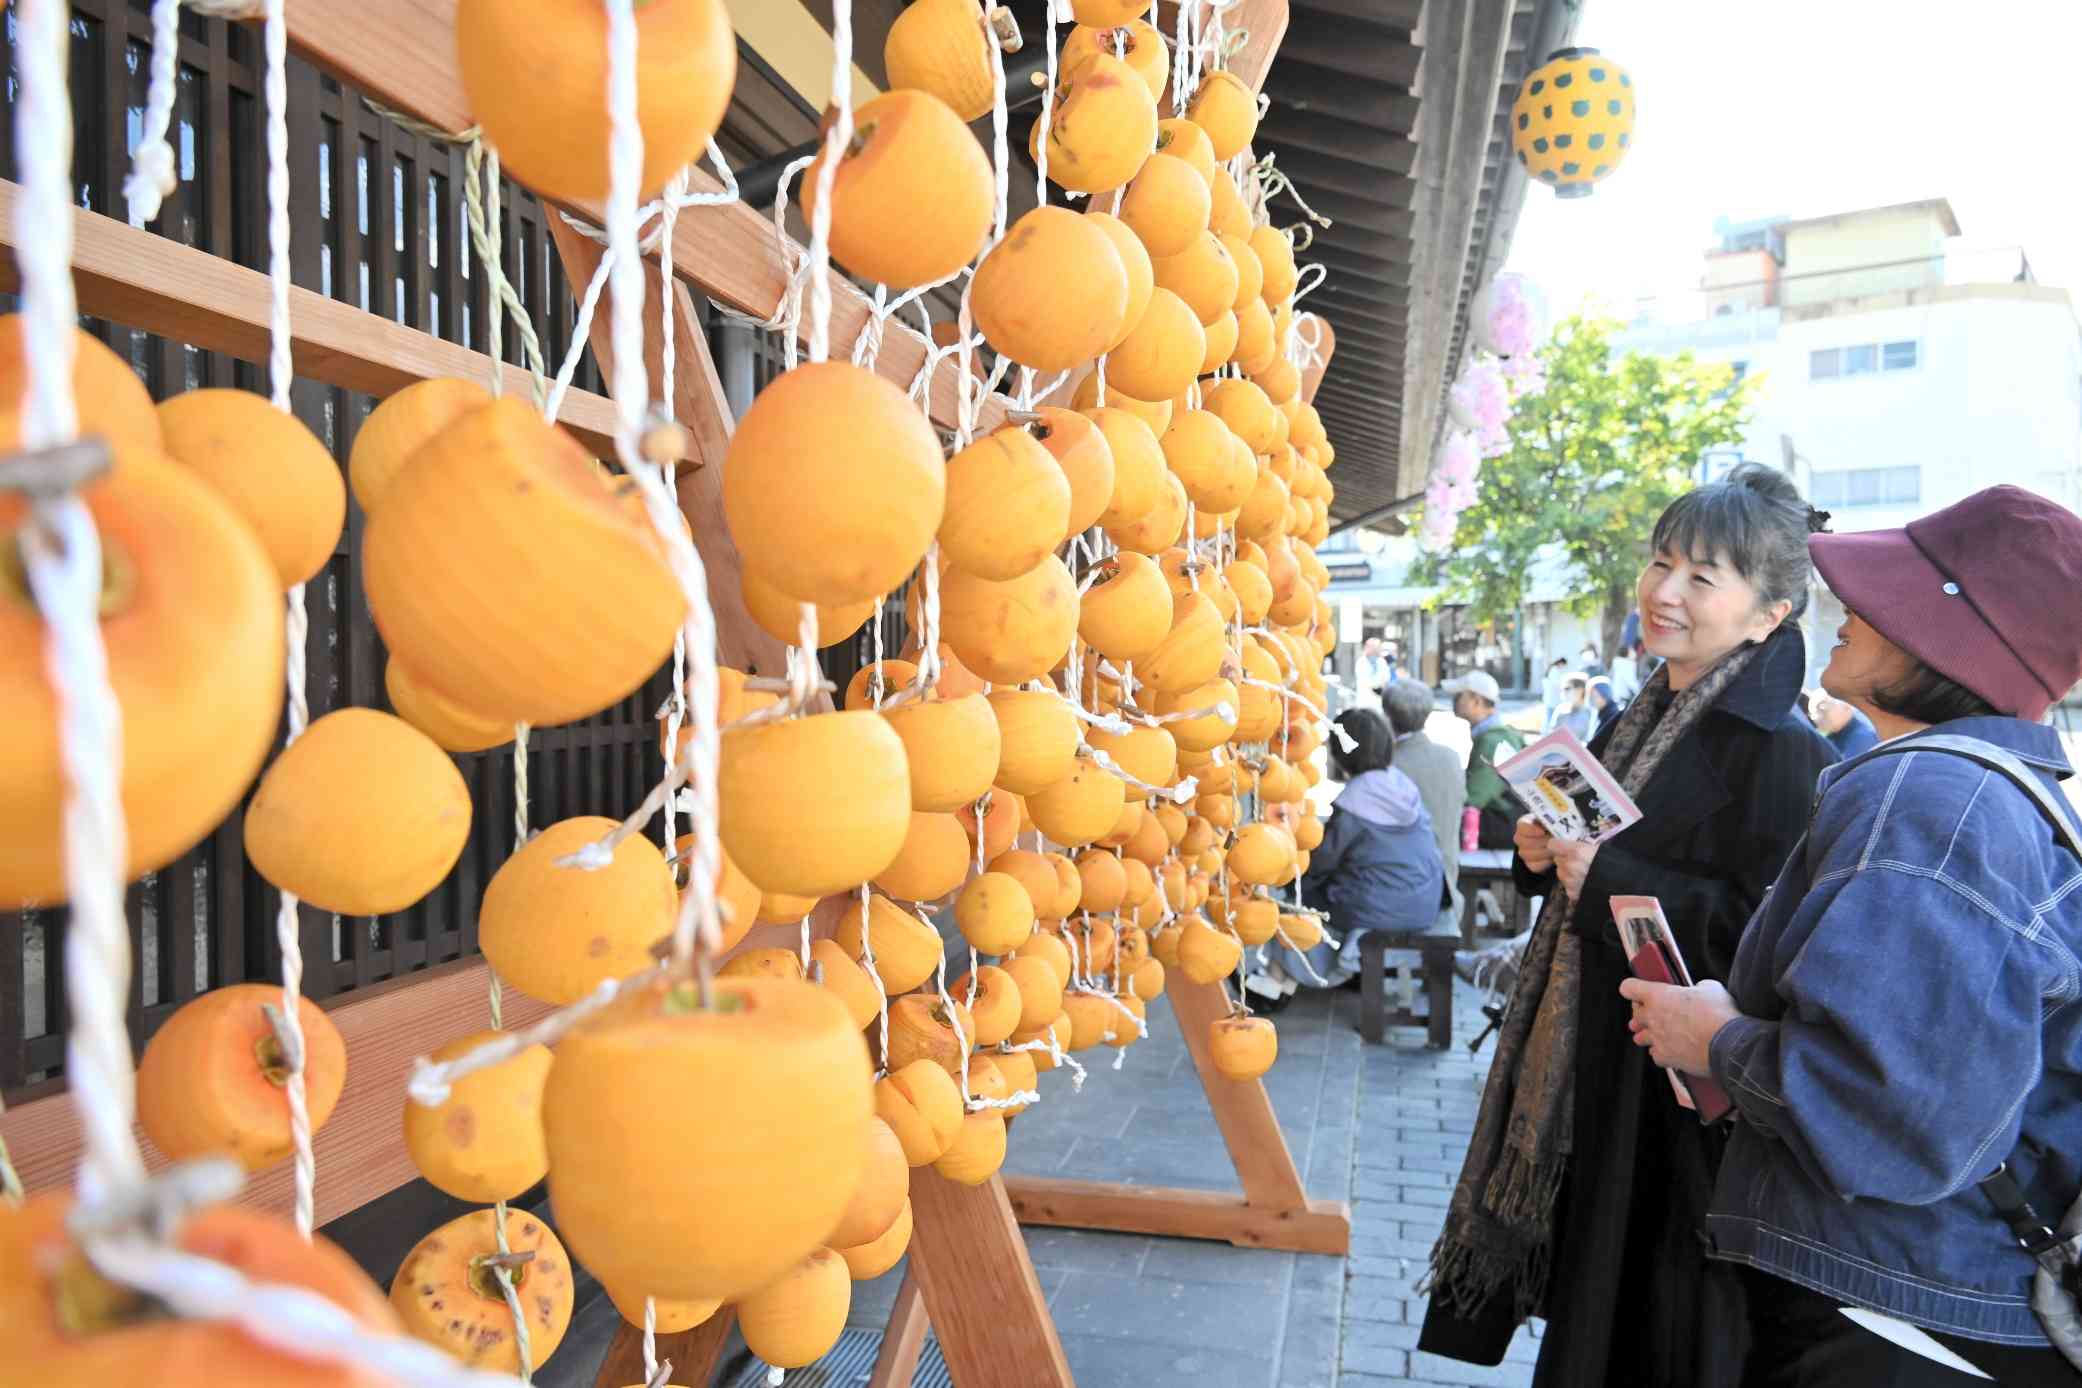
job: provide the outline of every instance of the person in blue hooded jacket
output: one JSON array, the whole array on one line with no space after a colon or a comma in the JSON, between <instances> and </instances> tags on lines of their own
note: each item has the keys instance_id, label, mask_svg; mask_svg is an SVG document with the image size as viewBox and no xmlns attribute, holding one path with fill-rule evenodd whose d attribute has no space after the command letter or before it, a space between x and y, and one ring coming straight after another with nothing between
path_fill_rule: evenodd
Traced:
<instances>
[{"instance_id":1,"label":"person in blue hooded jacket","mask_svg":"<svg viewBox=\"0 0 2082 1388\"><path fill-rule=\"evenodd\" d=\"M1328 745L1331 777L1343 783L1301 883L1303 904L1330 912L1330 932L1343 944L1340 952L1325 944L1307 953L1311 970L1283 950L1283 967L1296 981L1336 985L1357 973L1357 938L1368 930L1422 930L1436 921L1445 893L1444 868L1435 834L1416 782L1393 765L1394 736L1385 716L1371 708L1351 708L1339 715Z\"/></svg>"},{"instance_id":2,"label":"person in blue hooded jacket","mask_svg":"<svg viewBox=\"0 0 2082 1388\"><path fill-rule=\"evenodd\" d=\"M2075 1385L2082 1377L2050 1344L2030 1301L2037 1265L2013 1234L2005 1203L2034 1226L2058 1223L2082 1191L2082 861L2057 830L2082 826L2057 784L2073 774L2058 734L2043 718L2082 677L2082 518L2016 487L1994 487L1900 529L1813 537L1814 564L1848 611L1823 684L1872 718L1881 745L1823 775L1806 834L1742 935L1726 982L1683 989L1625 981L1634 1040L1664 1066L1717 1078L1738 1112L1703 1231L1710 1255L1742 1268L1751 1337L1743 1388L1847 1384L1921 1388L1980 1381L1838 1312L1846 1306L1908 1322L2004 1385ZM2002 1166L2015 1187L1984 1184Z\"/></svg>"}]
</instances>

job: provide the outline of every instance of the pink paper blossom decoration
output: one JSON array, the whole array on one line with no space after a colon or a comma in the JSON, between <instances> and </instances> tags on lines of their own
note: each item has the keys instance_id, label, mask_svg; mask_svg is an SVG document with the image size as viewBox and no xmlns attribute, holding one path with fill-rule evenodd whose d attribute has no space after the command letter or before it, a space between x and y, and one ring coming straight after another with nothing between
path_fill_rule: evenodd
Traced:
<instances>
[{"instance_id":1,"label":"pink paper blossom decoration","mask_svg":"<svg viewBox=\"0 0 2082 1388\"><path fill-rule=\"evenodd\" d=\"M1435 510L1428 504L1420 528L1419 541L1428 550L1439 551L1448 547L1453 541L1457 528L1458 515L1449 509Z\"/></svg>"},{"instance_id":2,"label":"pink paper blossom decoration","mask_svg":"<svg viewBox=\"0 0 2082 1388\"><path fill-rule=\"evenodd\" d=\"M1481 455L1477 438L1466 430L1456 430L1449 433L1441 445L1434 467L1434 477L1444 479L1450 483L1471 482L1479 471Z\"/></svg>"},{"instance_id":3,"label":"pink paper blossom decoration","mask_svg":"<svg viewBox=\"0 0 2082 1388\"><path fill-rule=\"evenodd\" d=\"M1514 401L1543 390L1546 383L1544 364L1536 352L1528 351L1513 355L1501 364Z\"/></svg>"},{"instance_id":4,"label":"pink paper blossom decoration","mask_svg":"<svg viewBox=\"0 0 2082 1388\"><path fill-rule=\"evenodd\" d=\"M1471 308L1471 328L1478 345L1501 357L1514 357L1532 350L1546 330L1547 309L1544 297L1533 283L1523 275L1507 272L1494 277L1478 294Z\"/></svg>"},{"instance_id":5,"label":"pink paper blossom decoration","mask_svg":"<svg viewBox=\"0 0 2082 1388\"><path fill-rule=\"evenodd\" d=\"M1504 429L1512 410L1510 389L1499 364L1485 358L1472 364L1465 369L1448 394L1448 412L1461 428L1472 432L1482 439L1492 439Z\"/></svg>"}]
</instances>

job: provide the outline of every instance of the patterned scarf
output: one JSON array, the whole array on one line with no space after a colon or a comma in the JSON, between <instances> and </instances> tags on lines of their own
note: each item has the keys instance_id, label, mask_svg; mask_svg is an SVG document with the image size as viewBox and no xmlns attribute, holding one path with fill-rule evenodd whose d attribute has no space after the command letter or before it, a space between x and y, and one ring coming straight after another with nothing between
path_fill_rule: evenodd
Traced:
<instances>
[{"instance_id":1,"label":"patterned scarf","mask_svg":"<svg viewBox=\"0 0 2082 1388\"><path fill-rule=\"evenodd\" d=\"M1513 1287L1517 1320L1531 1316L1544 1299L1553 1239L1556 1197L1572 1148L1573 1093L1581 976L1580 937L1569 928L1575 905L1559 888L1549 893L1526 947L1464 1166L1451 1201L1446 1226L1432 1254L1426 1289L1450 1312L1469 1317L1508 1284ZM1752 643L1733 650L1682 693L1669 689L1667 666L1660 668L1622 716L1602 760L1629 795L1638 800L1665 756L1744 671L1762 648Z\"/></svg>"}]
</instances>

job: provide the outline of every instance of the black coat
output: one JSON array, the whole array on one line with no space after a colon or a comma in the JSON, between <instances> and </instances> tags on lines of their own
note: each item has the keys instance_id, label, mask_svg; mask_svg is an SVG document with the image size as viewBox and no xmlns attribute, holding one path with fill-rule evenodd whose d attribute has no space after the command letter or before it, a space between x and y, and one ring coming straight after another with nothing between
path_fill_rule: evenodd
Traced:
<instances>
[{"instance_id":1,"label":"black coat","mask_svg":"<svg viewBox=\"0 0 2082 1388\"><path fill-rule=\"evenodd\" d=\"M1571 1159L1557 1210L1557 1233L1544 1312L1548 1320L1535 1384L1554 1387L1715 1388L1738 1381L1744 1316L1731 1269L1705 1263L1697 1237L1725 1138L1677 1107L1669 1083L1630 1040L1627 1005L1616 989L1629 974L1608 905L1615 893L1657 896L1695 978L1725 979L1743 929L1802 833L1818 775L1837 755L1794 706L1806 665L1798 631L1782 630L1666 757L1637 799L1643 819L1599 848L1571 926L1584 940ZM1462 1319L1435 1307L1427 1314L1420 1348L1477 1363L1497 1363L1515 1327L1506 1296L1482 1315ZM1552 874L1534 874L1519 860L1514 868L1520 892L1545 895L1556 889ZM1591 744L1601 754L1611 737L1609 729Z\"/></svg>"}]
</instances>

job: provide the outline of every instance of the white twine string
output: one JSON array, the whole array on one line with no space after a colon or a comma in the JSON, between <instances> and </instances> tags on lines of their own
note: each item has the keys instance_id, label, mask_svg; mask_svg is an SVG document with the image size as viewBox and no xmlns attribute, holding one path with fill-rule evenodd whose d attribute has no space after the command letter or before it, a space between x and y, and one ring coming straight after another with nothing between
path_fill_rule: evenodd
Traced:
<instances>
[{"instance_id":1,"label":"white twine string","mask_svg":"<svg viewBox=\"0 0 2082 1388\"><path fill-rule=\"evenodd\" d=\"M1049 143L1054 110L1058 60L1056 18L1051 0L1050 11L1044 16L1043 27L1046 33L1047 68L1036 142L1037 189L1036 207L1045 207L1048 203L1048 185Z\"/></svg>"},{"instance_id":2,"label":"white twine string","mask_svg":"<svg viewBox=\"0 0 2082 1388\"><path fill-rule=\"evenodd\" d=\"M50 630L48 649L67 784L66 861L71 918L66 963L72 1026L68 1039L68 1078L85 1130L74 1224L90 1259L102 1274L162 1302L177 1315L229 1322L258 1342L303 1360L367 1367L413 1388L484 1388L510 1380L463 1369L431 1345L366 1333L344 1310L301 1288L255 1286L227 1267L164 1247L120 1225L158 1214L161 1230L170 1230L181 1209L166 1205L166 1191L207 1184L209 1200L227 1199L239 1184L235 1167L177 1168L165 1186L148 1184L131 1128L135 1080L122 1014L132 963L121 913L121 866L127 857L126 828L118 800L121 731L95 615L102 575L98 537L82 501L68 495L38 497L22 542L29 582ZM23 435L26 448L42 448L71 439L77 427L70 387L75 307L69 269L71 234L69 183L72 130L64 79L69 8L55 0L28 0L18 8L17 161L24 185L16 216L27 363ZM271 0L267 38L272 88L280 69L280 0ZM276 371L278 390L287 390L287 368ZM279 91L267 98L279 113Z\"/></svg>"},{"instance_id":3,"label":"white twine string","mask_svg":"<svg viewBox=\"0 0 2082 1388\"><path fill-rule=\"evenodd\" d=\"M812 363L828 360L832 296L829 241L832 216L833 191L838 167L854 134L851 85L853 35L852 30L851 0L835 0L833 7L833 52L831 100L836 112L826 136L811 220L810 262L811 266L809 358Z\"/></svg>"},{"instance_id":4,"label":"white twine string","mask_svg":"<svg viewBox=\"0 0 2082 1388\"><path fill-rule=\"evenodd\" d=\"M141 1181L144 1167L131 1131L135 1095L131 1050L123 1017L132 963L121 898L128 831L120 805L121 719L109 678L97 613L103 572L99 539L92 517L76 492L31 497L31 515L20 541L26 576L46 626L45 663L53 687L59 748L65 781L64 858L70 917L64 966L71 1022L67 1040L67 1074L82 1116L84 1144L78 1179L83 1200L94 1200ZM76 305L70 271L72 240L70 181L73 133L66 81L69 7L56 0L29 0L18 7L15 151L23 189L15 210L16 254L21 282L24 349L22 447L30 451L69 442L78 434L72 383Z\"/></svg>"},{"instance_id":5,"label":"white twine string","mask_svg":"<svg viewBox=\"0 0 2082 1388\"><path fill-rule=\"evenodd\" d=\"M174 98L178 50L178 14L180 0L154 0L150 17L152 26L150 80L140 141L132 157L132 165L123 186L131 226L142 228L159 215L163 200L178 189L178 172L175 154L167 138Z\"/></svg>"},{"instance_id":6,"label":"white twine string","mask_svg":"<svg viewBox=\"0 0 2082 1388\"><path fill-rule=\"evenodd\" d=\"M609 276L613 367L611 385L617 415L616 448L625 473L636 482L655 530L659 533L686 605L681 634L691 665L692 736L684 774L676 764L647 799L642 824L669 800L676 776L694 783L694 842L689 885L675 919L671 956L678 966L693 965L705 985L708 957L722 946L715 891L722 854L717 836L718 688L714 623L703 560L685 532L668 479L671 470L644 466L639 443L646 413L647 377L644 361L642 318L647 285L640 255L637 197L643 158L643 134L637 118L637 29L632 0L608 0L610 155L610 185L605 228L613 261Z\"/></svg>"},{"instance_id":7,"label":"white twine string","mask_svg":"<svg viewBox=\"0 0 2082 1388\"><path fill-rule=\"evenodd\" d=\"M290 243L286 69L286 31L281 0L267 0L264 32L270 318L269 366L272 404L290 414L293 374L289 319ZM282 888L274 924L282 961L281 1035L293 1153L294 1219L298 1231L308 1240L315 1224L315 1169L305 1076L306 1046L300 1017L301 983L304 970L297 895ZM301 737L309 722L306 680L308 621L303 583L288 588L285 614L287 715L284 752Z\"/></svg>"},{"instance_id":8,"label":"white twine string","mask_svg":"<svg viewBox=\"0 0 2082 1388\"><path fill-rule=\"evenodd\" d=\"M436 1107L448 1101L454 1084L468 1075L502 1064L536 1045L553 1046L582 1021L601 1010L624 993L643 987L667 975L669 965L659 964L624 978L604 980L582 999L550 1013L527 1028L499 1032L498 1036L449 1060L436 1062L423 1057L416 1058L407 1086L408 1097L421 1107Z\"/></svg>"},{"instance_id":9,"label":"white twine string","mask_svg":"<svg viewBox=\"0 0 2082 1388\"><path fill-rule=\"evenodd\" d=\"M974 282L972 275L959 298L957 311L956 448L965 447L972 440L983 396L994 390L1011 363L1001 355L989 381L979 384L972 371L973 349L977 340L972 303ZM1008 217L1010 156L1007 135L1007 115L1003 50L997 28L986 19L984 29L991 56L993 89L992 110L994 195L993 229L990 240L978 256L979 265L1004 238Z\"/></svg>"},{"instance_id":10,"label":"white twine string","mask_svg":"<svg viewBox=\"0 0 2082 1388\"><path fill-rule=\"evenodd\" d=\"M441 1349L406 1336L382 1336L363 1329L342 1307L300 1288L251 1283L228 1266L129 1236L100 1239L87 1245L91 1259L105 1277L148 1294L182 1318L228 1323L255 1342L285 1356L317 1364L355 1367L408 1388L512 1388L513 1377L466 1368Z\"/></svg>"},{"instance_id":11,"label":"white twine string","mask_svg":"<svg viewBox=\"0 0 2082 1388\"><path fill-rule=\"evenodd\" d=\"M888 1074L889 1018L889 994L876 964L871 937L871 895L868 883L862 883L859 888L861 904L861 935L863 963L877 990L879 1039L877 1079Z\"/></svg>"},{"instance_id":12,"label":"white twine string","mask_svg":"<svg viewBox=\"0 0 2082 1388\"><path fill-rule=\"evenodd\" d=\"M1198 59L1195 22L1198 16L1199 0L1181 0L1178 10L1174 50L1174 116L1184 116L1198 83Z\"/></svg>"}]
</instances>

